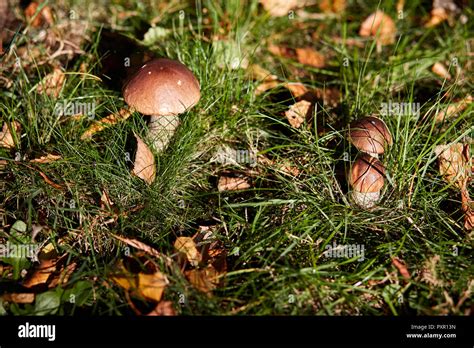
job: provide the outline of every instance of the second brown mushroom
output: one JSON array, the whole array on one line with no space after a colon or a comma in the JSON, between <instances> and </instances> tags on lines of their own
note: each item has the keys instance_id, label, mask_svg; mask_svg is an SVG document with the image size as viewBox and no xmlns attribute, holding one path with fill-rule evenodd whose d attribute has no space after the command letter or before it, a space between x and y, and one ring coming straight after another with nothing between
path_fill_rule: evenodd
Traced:
<instances>
[{"instance_id":1,"label":"second brown mushroom","mask_svg":"<svg viewBox=\"0 0 474 348\"><path fill-rule=\"evenodd\" d=\"M379 160L365 153L362 153L358 155L351 168L349 178L349 183L352 188L352 197L355 203L361 207L367 209L372 207L377 203L380 198L380 193L384 184L385 168Z\"/></svg>"}]
</instances>

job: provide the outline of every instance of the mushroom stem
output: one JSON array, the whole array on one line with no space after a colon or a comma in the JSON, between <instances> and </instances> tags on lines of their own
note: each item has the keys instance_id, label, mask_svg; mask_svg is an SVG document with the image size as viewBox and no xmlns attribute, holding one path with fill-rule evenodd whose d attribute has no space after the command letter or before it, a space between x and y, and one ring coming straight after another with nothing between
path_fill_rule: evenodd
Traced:
<instances>
[{"instance_id":1,"label":"mushroom stem","mask_svg":"<svg viewBox=\"0 0 474 348\"><path fill-rule=\"evenodd\" d=\"M178 115L166 116L162 116L152 115L150 119L149 128L149 136L156 150L159 152L163 151L167 146L175 133L178 126L180 122Z\"/></svg>"},{"instance_id":2,"label":"mushroom stem","mask_svg":"<svg viewBox=\"0 0 474 348\"><path fill-rule=\"evenodd\" d=\"M361 207L365 209L373 208L380 198L380 191L376 192L369 192L365 193L359 192L354 190L353 192L352 190L352 197L355 203Z\"/></svg>"}]
</instances>

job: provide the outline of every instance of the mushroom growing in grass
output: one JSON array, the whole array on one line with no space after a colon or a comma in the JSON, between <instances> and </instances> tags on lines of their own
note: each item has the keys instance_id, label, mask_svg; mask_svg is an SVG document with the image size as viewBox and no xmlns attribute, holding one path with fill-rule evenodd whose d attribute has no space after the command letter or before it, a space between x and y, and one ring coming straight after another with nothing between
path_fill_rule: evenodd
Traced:
<instances>
[{"instance_id":1,"label":"mushroom growing in grass","mask_svg":"<svg viewBox=\"0 0 474 348\"><path fill-rule=\"evenodd\" d=\"M151 60L142 66L125 84L123 88L123 95L126 103L135 110L145 115L150 115L149 135L157 152L165 149L176 130L179 124L179 115L197 104L200 98L200 86L198 81L191 71L184 65L178 61L161 58Z\"/></svg>"},{"instance_id":2,"label":"mushroom growing in grass","mask_svg":"<svg viewBox=\"0 0 474 348\"><path fill-rule=\"evenodd\" d=\"M349 127L349 141L360 151L367 153L376 158L385 152L387 145L391 146L393 142L391 134L384 121L376 117L368 116L352 122Z\"/></svg>"},{"instance_id":3,"label":"mushroom growing in grass","mask_svg":"<svg viewBox=\"0 0 474 348\"><path fill-rule=\"evenodd\" d=\"M350 172L349 179L350 186L352 187L352 197L356 204L366 209L373 207L377 203L380 198L380 193L384 183L385 168L379 160L365 153L361 153L356 159L353 164Z\"/></svg>"}]
</instances>

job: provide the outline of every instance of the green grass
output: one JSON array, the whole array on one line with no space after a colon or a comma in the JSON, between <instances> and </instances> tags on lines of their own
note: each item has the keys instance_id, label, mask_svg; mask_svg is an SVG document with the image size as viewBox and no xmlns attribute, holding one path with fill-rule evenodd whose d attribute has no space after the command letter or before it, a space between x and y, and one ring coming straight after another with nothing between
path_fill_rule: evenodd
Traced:
<instances>
[{"instance_id":1,"label":"green grass","mask_svg":"<svg viewBox=\"0 0 474 348\"><path fill-rule=\"evenodd\" d=\"M427 30L421 24L431 8L420 14L420 1L407 2L404 19L397 21L398 41L378 54L371 39L361 48L334 42L333 36L356 38L361 21L378 7L374 2L351 1L344 15L319 21L269 17L257 2L223 1L172 2L161 9L148 3L61 1L50 6L57 11L73 10L91 26L84 54L66 64L66 82L58 100L94 100L96 120L126 107L119 90L110 89L98 79L101 29L118 29L129 37L140 39L141 26L160 15L159 26L170 29L170 35L149 47L154 54L180 60L193 71L201 84L202 96L199 104L181 117L182 123L165 154L156 154L158 176L150 187L130 173L127 157L133 158L133 133L146 137L146 120L136 112L128 120L96 134L90 142L79 138L92 121L58 118L54 113L55 99L32 90L51 69L49 65L13 69L10 56L0 70L14 85L0 90L0 111L2 122L18 121L23 127L14 150L0 148L0 159L8 162L1 177L5 228L0 237L4 241L13 239L11 225L18 220L26 222L25 243L34 225L44 226L36 241L55 244L58 254L66 254L66 264L75 262L79 265L65 286L47 290L61 298L47 313L114 315L133 314L121 289L110 280L117 261L125 258L125 246L111 237L111 233L138 239L167 255L174 255L173 243L178 236L193 236L199 225L215 225L215 233L228 252L228 271L224 283L211 298L193 288L177 267L162 267L171 282L164 293L179 314L392 315L447 314L468 315L474 303L471 296L456 305L473 288L473 237L463 229L460 195L440 177L433 150L435 146L473 136L473 105L443 125L434 125L433 112L472 92L470 53L472 24L441 25ZM351 205L343 173L350 165L344 155L354 158L357 152L345 140L348 123L355 118L380 113L381 102L421 103L420 116L384 116L395 142L383 159L390 177L384 188L382 200L376 208L367 211ZM213 49L212 38L216 36L234 42L248 62L259 64L284 81L305 83L308 87L337 88L341 93L341 103L336 109L318 103L316 119L326 125L324 134L316 132L315 127L293 129L282 114L295 100L281 87L255 97L256 82L250 80L243 69L219 68L222 59ZM272 166L258 164L249 190L218 193L217 178L224 169L245 172L249 167L225 167L209 160L221 144L229 144L238 149L255 149L278 163L287 162L301 171L295 178ZM291 59L276 57L266 50L268 44L315 48L329 57L326 69L308 68ZM445 82L429 71L434 62L456 60L466 77L463 81ZM364 245L365 258L324 258L325 246L335 243ZM6 314L45 314L37 297L36 304L21 305L2 301ZM7 293L22 280L5 271L0 281L0 292ZM412 277L405 281L390 261L394 256L406 261ZM49 153L61 154L62 159L49 164L29 164L27 160ZM440 260L431 269L436 285L423 279L422 269L438 255ZM17 46L31 45L36 29L29 29L17 40ZM100 208L100 196L105 189L114 203L113 211ZM379 4L393 18L398 18L392 1ZM136 16L124 20L108 14L136 10ZM39 171L64 188L59 191L44 181ZM87 64L88 75L78 73L81 63ZM26 160L14 161L16 151ZM465 8L464 13L472 19L472 10ZM69 301L71 293L80 300ZM187 302L178 303L183 293ZM440 98L449 90L449 99ZM31 263L16 268L32 268ZM319 39L310 38L317 31Z\"/></svg>"}]
</instances>

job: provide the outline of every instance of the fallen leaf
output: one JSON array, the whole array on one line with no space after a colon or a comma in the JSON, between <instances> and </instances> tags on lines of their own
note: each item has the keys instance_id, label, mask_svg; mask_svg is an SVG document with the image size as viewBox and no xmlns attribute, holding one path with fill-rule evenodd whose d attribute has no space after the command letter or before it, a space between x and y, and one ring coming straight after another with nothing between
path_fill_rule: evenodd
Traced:
<instances>
[{"instance_id":1,"label":"fallen leaf","mask_svg":"<svg viewBox=\"0 0 474 348\"><path fill-rule=\"evenodd\" d=\"M158 271L152 274L138 273L138 289L141 295L146 299L158 302L161 300L164 291L169 282L166 276Z\"/></svg>"},{"instance_id":2,"label":"fallen leaf","mask_svg":"<svg viewBox=\"0 0 474 348\"><path fill-rule=\"evenodd\" d=\"M1 170L5 169L8 163L6 160L0 160L0 170Z\"/></svg>"},{"instance_id":3,"label":"fallen leaf","mask_svg":"<svg viewBox=\"0 0 474 348\"><path fill-rule=\"evenodd\" d=\"M174 244L175 249L179 252L185 255L187 260L192 266L197 267L202 260L202 256L196 247L195 243L193 239L189 237L178 237Z\"/></svg>"},{"instance_id":4,"label":"fallen leaf","mask_svg":"<svg viewBox=\"0 0 474 348\"><path fill-rule=\"evenodd\" d=\"M252 64L247 67L246 72L250 79L257 81L265 81L263 82L275 81L278 79L276 75L271 74L271 72L265 69L259 65L257 64Z\"/></svg>"},{"instance_id":5,"label":"fallen leaf","mask_svg":"<svg viewBox=\"0 0 474 348\"><path fill-rule=\"evenodd\" d=\"M60 68L54 68L53 72L52 72L45 76L39 84L37 88L37 92L41 94L44 93L49 96L56 98L58 97L62 89L65 82L65 75Z\"/></svg>"},{"instance_id":6,"label":"fallen leaf","mask_svg":"<svg viewBox=\"0 0 474 348\"><path fill-rule=\"evenodd\" d=\"M25 281L22 285L26 288L30 288L39 285L46 284L48 280L51 276L57 269L58 259L49 259L45 260L40 260L40 264L34 271Z\"/></svg>"},{"instance_id":7,"label":"fallen leaf","mask_svg":"<svg viewBox=\"0 0 474 348\"><path fill-rule=\"evenodd\" d=\"M465 110L468 106L473 100L472 96L468 95L468 96L459 101L455 103L451 104L444 110L439 111L435 116L435 123L439 123L444 122L444 121L454 117L458 114Z\"/></svg>"},{"instance_id":8,"label":"fallen leaf","mask_svg":"<svg viewBox=\"0 0 474 348\"><path fill-rule=\"evenodd\" d=\"M114 125L120 122L124 121L129 118L133 111L134 110L128 109L121 109L118 113L112 114L98 121L94 121L92 125L81 135L81 140L91 139L94 134L103 130L104 129Z\"/></svg>"},{"instance_id":9,"label":"fallen leaf","mask_svg":"<svg viewBox=\"0 0 474 348\"><path fill-rule=\"evenodd\" d=\"M106 190L103 190L100 199L101 209L109 208L113 206L114 204L114 203L110 198Z\"/></svg>"},{"instance_id":10,"label":"fallen leaf","mask_svg":"<svg viewBox=\"0 0 474 348\"><path fill-rule=\"evenodd\" d=\"M155 249L140 241L136 239L132 239L124 237L111 233L111 236L126 244L131 246L148 254L149 255L165 260L167 264L171 264L172 260L168 257L166 255L162 254Z\"/></svg>"},{"instance_id":11,"label":"fallen leaf","mask_svg":"<svg viewBox=\"0 0 474 348\"><path fill-rule=\"evenodd\" d=\"M392 264L396 267L402 276L406 279L410 279L411 276L405 264L401 259L397 258L393 258L392 260Z\"/></svg>"},{"instance_id":12,"label":"fallen leaf","mask_svg":"<svg viewBox=\"0 0 474 348\"><path fill-rule=\"evenodd\" d=\"M438 145L435 149L435 153L438 158L439 170L445 181L461 190L463 189L465 181L470 177L470 159L467 154L465 156L465 146L469 146L461 143L452 143L445 145Z\"/></svg>"},{"instance_id":13,"label":"fallen leaf","mask_svg":"<svg viewBox=\"0 0 474 348\"><path fill-rule=\"evenodd\" d=\"M319 5L320 9L324 12L328 12L339 13L344 11L346 7L346 0L320 0Z\"/></svg>"},{"instance_id":14,"label":"fallen leaf","mask_svg":"<svg viewBox=\"0 0 474 348\"><path fill-rule=\"evenodd\" d=\"M300 83L285 83L283 86L289 90L293 96L295 98L299 98L305 95L309 92L309 90L304 84Z\"/></svg>"},{"instance_id":15,"label":"fallen leaf","mask_svg":"<svg viewBox=\"0 0 474 348\"><path fill-rule=\"evenodd\" d=\"M4 294L2 297L4 301L12 302L15 303L26 304L33 303L35 300L35 294L33 293L13 293L11 294Z\"/></svg>"},{"instance_id":16,"label":"fallen leaf","mask_svg":"<svg viewBox=\"0 0 474 348\"><path fill-rule=\"evenodd\" d=\"M208 265L205 269L194 269L186 271L185 274L186 277L194 287L200 291L205 293L209 296L212 296L212 291L217 287L219 274L212 265Z\"/></svg>"},{"instance_id":17,"label":"fallen leaf","mask_svg":"<svg viewBox=\"0 0 474 348\"><path fill-rule=\"evenodd\" d=\"M365 19L360 28L359 35L363 37L374 37L376 41L379 45L387 45L395 43L396 27L394 22L391 18L382 11L378 10Z\"/></svg>"},{"instance_id":18,"label":"fallen leaf","mask_svg":"<svg viewBox=\"0 0 474 348\"><path fill-rule=\"evenodd\" d=\"M173 303L170 301L160 301L157 305L152 311L147 314L147 316L176 316L176 312L173 307Z\"/></svg>"},{"instance_id":19,"label":"fallen leaf","mask_svg":"<svg viewBox=\"0 0 474 348\"><path fill-rule=\"evenodd\" d=\"M251 186L247 178L229 177L225 176L221 176L220 178L219 176L218 187L218 191L220 192L227 191L231 191L244 190L250 188Z\"/></svg>"},{"instance_id":20,"label":"fallen leaf","mask_svg":"<svg viewBox=\"0 0 474 348\"><path fill-rule=\"evenodd\" d=\"M432 66L431 71L440 77L447 80L451 80L451 78L452 78L447 69L442 63L438 62Z\"/></svg>"},{"instance_id":21,"label":"fallen leaf","mask_svg":"<svg viewBox=\"0 0 474 348\"><path fill-rule=\"evenodd\" d=\"M325 56L311 48L306 47L308 48L297 48L296 51L296 56L298 61L302 64L312 66L318 68L323 68L325 65Z\"/></svg>"},{"instance_id":22,"label":"fallen leaf","mask_svg":"<svg viewBox=\"0 0 474 348\"><path fill-rule=\"evenodd\" d=\"M32 163L50 163L58 160L62 158L60 155L47 154L46 156L42 156L39 158L33 159L29 161Z\"/></svg>"},{"instance_id":23,"label":"fallen leaf","mask_svg":"<svg viewBox=\"0 0 474 348\"><path fill-rule=\"evenodd\" d=\"M262 83L257 86L254 93L257 96L263 93L268 90L272 89L278 86L280 82L276 81L268 81Z\"/></svg>"},{"instance_id":24,"label":"fallen leaf","mask_svg":"<svg viewBox=\"0 0 474 348\"><path fill-rule=\"evenodd\" d=\"M305 100L301 100L291 106L285 113L285 115L289 122L291 126L295 128L299 128L305 121L310 114L312 104Z\"/></svg>"},{"instance_id":25,"label":"fallen leaf","mask_svg":"<svg viewBox=\"0 0 474 348\"><path fill-rule=\"evenodd\" d=\"M298 5L298 0L260 0L260 2L264 8L271 16L275 17L279 17L283 16L288 15L290 11Z\"/></svg>"},{"instance_id":26,"label":"fallen leaf","mask_svg":"<svg viewBox=\"0 0 474 348\"><path fill-rule=\"evenodd\" d=\"M64 187L54 182L44 173L40 171L38 171L38 173L43 179L47 184L59 190L63 190L64 188Z\"/></svg>"},{"instance_id":27,"label":"fallen leaf","mask_svg":"<svg viewBox=\"0 0 474 348\"><path fill-rule=\"evenodd\" d=\"M466 230L471 231L474 227L474 201L470 199L469 194L467 187L464 187L462 191L461 190L462 202L462 210L464 214L464 226Z\"/></svg>"},{"instance_id":28,"label":"fallen leaf","mask_svg":"<svg viewBox=\"0 0 474 348\"><path fill-rule=\"evenodd\" d=\"M294 49L287 47L272 44L268 46L268 51L274 55L286 58L295 58L296 56L296 52Z\"/></svg>"},{"instance_id":29,"label":"fallen leaf","mask_svg":"<svg viewBox=\"0 0 474 348\"><path fill-rule=\"evenodd\" d=\"M135 135L137 142L137 148L134 165L131 173L144 180L147 184L151 184L155 181L156 172L155 159L153 154L149 148L138 135Z\"/></svg>"},{"instance_id":30,"label":"fallen leaf","mask_svg":"<svg viewBox=\"0 0 474 348\"><path fill-rule=\"evenodd\" d=\"M28 20L32 20L30 25L33 27L39 27L43 24L46 23L49 25L53 24L53 17L51 9L48 5L41 5L42 7L39 13L37 13L38 9L40 6L37 1L32 1L25 10L25 16Z\"/></svg>"},{"instance_id":31,"label":"fallen leaf","mask_svg":"<svg viewBox=\"0 0 474 348\"><path fill-rule=\"evenodd\" d=\"M425 27L428 28L434 27L438 25L449 18L448 13L446 9L439 7L441 8L433 8L431 11L430 15L431 15L429 20L426 24L425 22Z\"/></svg>"},{"instance_id":32,"label":"fallen leaf","mask_svg":"<svg viewBox=\"0 0 474 348\"><path fill-rule=\"evenodd\" d=\"M48 286L48 288L56 288L57 286L61 286L67 284L71 276L77 267L77 263L73 262L65 267L58 276L57 276L53 278Z\"/></svg>"},{"instance_id":33,"label":"fallen leaf","mask_svg":"<svg viewBox=\"0 0 474 348\"><path fill-rule=\"evenodd\" d=\"M16 134L16 138L19 139L21 130L21 126L19 122L15 121L9 126L8 123L4 123L2 129L0 133L0 147L10 148L14 148L15 146L15 142L14 137L12 133L12 131Z\"/></svg>"}]
</instances>

